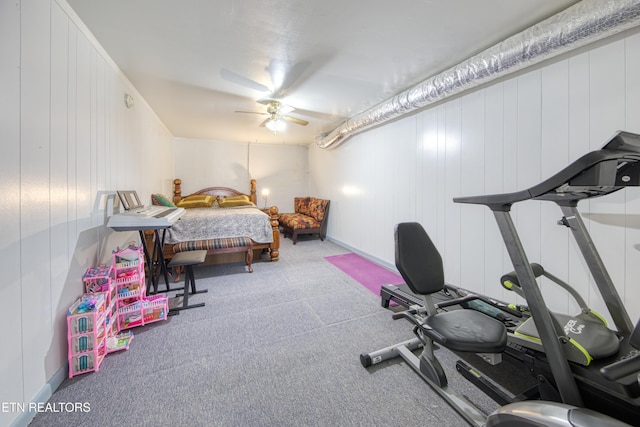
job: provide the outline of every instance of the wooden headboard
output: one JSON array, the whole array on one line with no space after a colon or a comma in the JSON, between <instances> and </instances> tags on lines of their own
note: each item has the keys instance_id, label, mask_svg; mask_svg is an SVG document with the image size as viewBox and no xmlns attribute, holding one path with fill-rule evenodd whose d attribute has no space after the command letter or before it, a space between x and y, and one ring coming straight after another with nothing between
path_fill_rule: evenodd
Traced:
<instances>
[{"instance_id":1,"label":"wooden headboard","mask_svg":"<svg viewBox=\"0 0 640 427\"><path fill-rule=\"evenodd\" d=\"M210 187L202 189L192 194L206 194L218 198L230 197L240 195L247 195L254 204L257 204L256 187L256 180L252 179L250 182L250 190L249 194L244 193L237 190L226 187ZM181 179L176 179L173 181L174 187L173 202L177 204L182 199L181 183Z\"/></svg>"}]
</instances>

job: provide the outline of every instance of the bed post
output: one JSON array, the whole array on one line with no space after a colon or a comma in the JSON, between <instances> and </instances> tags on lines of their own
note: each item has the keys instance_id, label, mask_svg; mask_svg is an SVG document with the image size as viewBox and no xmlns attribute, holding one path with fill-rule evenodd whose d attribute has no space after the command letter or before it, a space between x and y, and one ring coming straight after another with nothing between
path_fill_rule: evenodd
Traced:
<instances>
[{"instance_id":1,"label":"bed post","mask_svg":"<svg viewBox=\"0 0 640 427\"><path fill-rule=\"evenodd\" d=\"M263 210L270 218L270 223L272 228L273 240L269 247L270 261L278 261L279 257L280 238L279 223L279 212L277 206L271 206L268 210L264 209ZM250 201L257 206L257 197L256 180L251 178L250 183Z\"/></svg>"},{"instance_id":2,"label":"bed post","mask_svg":"<svg viewBox=\"0 0 640 427\"><path fill-rule=\"evenodd\" d=\"M180 201L181 197L181 179L174 179L173 183L174 183L173 201L175 205L176 204Z\"/></svg>"},{"instance_id":3,"label":"bed post","mask_svg":"<svg viewBox=\"0 0 640 427\"><path fill-rule=\"evenodd\" d=\"M271 206L269 209L268 214L270 217L270 223L272 227L273 237L273 241L270 245L270 260L273 262L278 261L279 257L280 238L279 223L279 217L278 208L275 206Z\"/></svg>"},{"instance_id":4,"label":"bed post","mask_svg":"<svg viewBox=\"0 0 640 427\"><path fill-rule=\"evenodd\" d=\"M250 182L250 195L249 193L250 201L253 203L257 205L256 186L256 181L255 179L251 179Z\"/></svg>"}]
</instances>

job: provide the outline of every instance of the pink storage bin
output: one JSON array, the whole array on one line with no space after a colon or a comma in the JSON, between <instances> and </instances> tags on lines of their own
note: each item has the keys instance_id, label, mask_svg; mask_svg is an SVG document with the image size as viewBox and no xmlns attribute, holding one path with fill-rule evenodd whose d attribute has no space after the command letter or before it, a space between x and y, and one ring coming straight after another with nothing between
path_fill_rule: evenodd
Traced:
<instances>
[{"instance_id":1,"label":"pink storage bin","mask_svg":"<svg viewBox=\"0 0 640 427\"><path fill-rule=\"evenodd\" d=\"M90 268L85 272L82 279L85 284L85 289L87 293L106 292L110 290L111 286L113 267L111 266L100 266Z\"/></svg>"},{"instance_id":2,"label":"pink storage bin","mask_svg":"<svg viewBox=\"0 0 640 427\"><path fill-rule=\"evenodd\" d=\"M130 331L124 331L122 332L107 338L107 352L110 353L122 350L128 350L130 343L134 337L133 333Z\"/></svg>"},{"instance_id":3,"label":"pink storage bin","mask_svg":"<svg viewBox=\"0 0 640 427\"><path fill-rule=\"evenodd\" d=\"M106 346L105 342L107 333L106 323L109 311L106 305L106 293L98 292L94 294L83 294L69 309L67 317L69 377L88 372L97 371L106 353Z\"/></svg>"},{"instance_id":4,"label":"pink storage bin","mask_svg":"<svg viewBox=\"0 0 640 427\"><path fill-rule=\"evenodd\" d=\"M140 301L127 305L118 309L118 320L120 329L126 329L143 325L142 309Z\"/></svg>"},{"instance_id":5,"label":"pink storage bin","mask_svg":"<svg viewBox=\"0 0 640 427\"><path fill-rule=\"evenodd\" d=\"M69 336L77 334L81 334L95 331L100 322L104 322L106 313L106 296L101 292L96 294L85 294L76 301L70 308L67 315L68 329Z\"/></svg>"},{"instance_id":6,"label":"pink storage bin","mask_svg":"<svg viewBox=\"0 0 640 427\"><path fill-rule=\"evenodd\" d=\"M69 356L69 378L72 378L73 376L90 372L98 371L106 353L106 346L104 344L95 351Z\"/></svg>"},{"instance_id":7,"label":"pink storage bin","mask_svg":"<svg viewBox=\"0 0 640 427\"><path fill-rule=\"evenodd\" d=\"M143 318L145 324L167 319L168 313L168 297L159 295L148 297L142 302L143 312Z\"/></svg>"},{"instance_id":8,"label":"pink storage bin","mask_svg":"<svg viewBox=\"0 0 640 427\"><path fill-rule=\"evenodd\" d=\"M118 272L135 270L139 272L142 272L144 268L144 256L143 247L141 246L130 245L128 248L113 250L112 256L113 268Z\"/></svg>"},{"instance_id":9,"label":"pink storage bin","mask_svg":"<svg viewBox=\"0 0 640 427\"><path fill-rule=\"evenodd\" d=\"M118 311L118 319L121 330L145 325L153 322L167 319L168 311L168 298L165 296L158 295L146 298L139 301L121 308Z\"/></svg>"}]
</instances>

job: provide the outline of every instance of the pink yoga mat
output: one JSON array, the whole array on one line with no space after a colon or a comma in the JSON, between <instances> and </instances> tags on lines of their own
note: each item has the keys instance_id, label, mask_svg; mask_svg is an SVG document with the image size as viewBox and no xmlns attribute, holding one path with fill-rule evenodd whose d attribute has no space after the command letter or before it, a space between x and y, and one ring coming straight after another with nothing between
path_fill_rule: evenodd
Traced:
<instances>
[{"instance_id":1,"label":"pink yoga mat","mask_svg":"<svg viewBox=\"0 0 640 427\"><path fill-rule=\"evenodd\" d=\"M381 286L385 284L403 284L404 280L400 275L368 260L354 253L345 254L325 257L326 260L344 272L377 295L380 295Z\"/></svg>"}]
</instances>

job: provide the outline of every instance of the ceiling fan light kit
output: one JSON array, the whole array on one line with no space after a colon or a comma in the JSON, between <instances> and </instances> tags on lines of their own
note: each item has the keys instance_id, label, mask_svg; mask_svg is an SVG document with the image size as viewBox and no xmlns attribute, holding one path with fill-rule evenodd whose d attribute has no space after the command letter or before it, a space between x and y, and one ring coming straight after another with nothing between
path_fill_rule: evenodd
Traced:
<instances>
[{"instance_id":1,"label":"ceiling fan light kit","mask_svg":"<svg viewBox=\"0 0 640 427\"><path fill-rule=\"evenodd\" d=\"M265 127L275 133L284 131L286 128L286 122L288 122L303 126L308 125L308 121L290 116L286 115L295 110L292 106L284 105L278 101L274 100L270 100L267 104L266 112L236 111L238 113L245 113L261 115L266 115L270 116L259 125L261 127Z\"/></svg>"},{"instance_id":2,"label":"ceiling fan light kit","mask_svg":"<svg viewBox=\"0 0 640 427\"><path fill-rule=\"evenodd\" d=\"M265 124L265 127L271 131L275 133L284 131L286 128L286 122L283 120L279 118L274 118L276 119L269 118Z\"/></svg>"}]
</instances>

